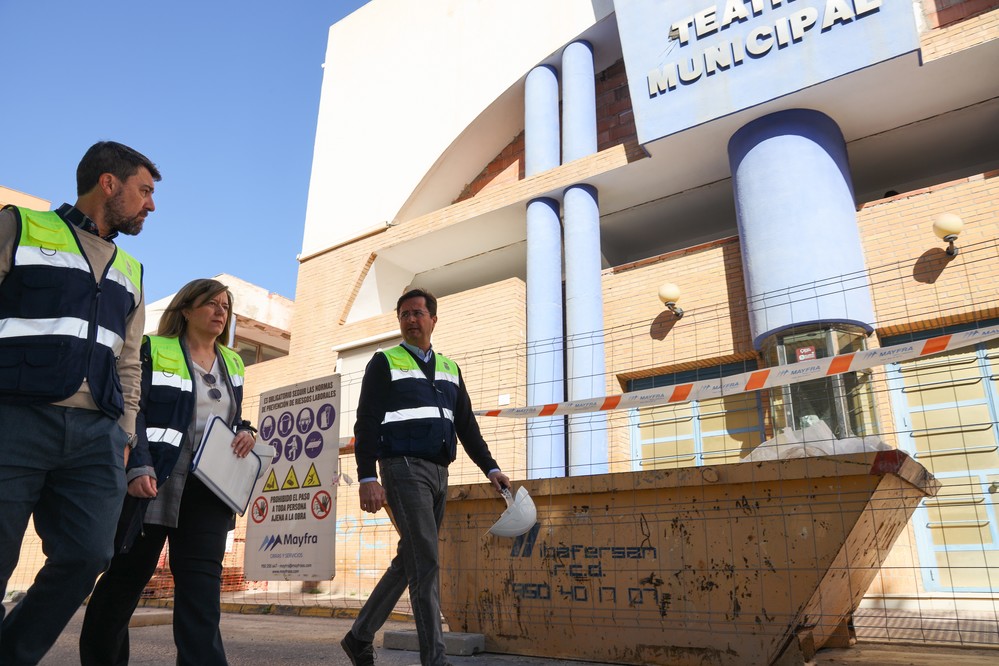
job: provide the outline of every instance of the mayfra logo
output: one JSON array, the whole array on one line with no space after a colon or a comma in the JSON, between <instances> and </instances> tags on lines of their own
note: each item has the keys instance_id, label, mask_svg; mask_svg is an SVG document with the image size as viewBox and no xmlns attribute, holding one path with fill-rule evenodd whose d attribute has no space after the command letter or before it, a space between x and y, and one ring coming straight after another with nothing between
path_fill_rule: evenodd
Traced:
<instances>
[{"instance_id":1,"label":"mayfra logo","mask_svg":"<svg viewBox=\"0 0 999 666\"><path fill-rule=\"evenodd\" d=\"M280 545L299 547L306 544L318 544L318 535L307 533L300 535L289 534L279 535L269 535L263 538L258 551L269 551L273 550Z\"/></svg>"}]
</instances>

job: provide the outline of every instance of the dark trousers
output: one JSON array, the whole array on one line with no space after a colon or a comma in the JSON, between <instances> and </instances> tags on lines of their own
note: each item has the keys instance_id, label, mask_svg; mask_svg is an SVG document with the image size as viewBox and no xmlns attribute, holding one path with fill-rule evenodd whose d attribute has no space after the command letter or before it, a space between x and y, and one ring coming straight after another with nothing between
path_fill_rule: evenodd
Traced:
<instances>
[{"instance_id":1,"label":"dark trousers","mask_svg":"<svg viewBox=\"0 0 999 666\"><path fill-rule=\"evenodd\" d=\"M422 666L441 666L447 663L441 624L439 582L438 534L445 514L448 471L446 467L418 458L396 457L380 461L379 465L389 507L400 538L396 555L361 610L352 627L352 633L357 640L371 642L394 608L404 591L408 588L417 631Z\"/></svg>"},{"instance_id":2,"label":"dark trousers","mask_svg":"<svg viewBox=\"0 0 999 666\"><path fill-rule=\"evenodd\" d=\"M144 588L154 573L164 543L169 540L169 564L175 583L173 621L178 666L211 666L227 664L219 625L222 564L227 534L233 514L226 505L193 476L188 476L182 498L177 528L147 524L128 553L116 554L107 572L100 578L88 604L80 638L80 653L82 666L114 666L127 664L129 656L128 623L140 599Z\"/></svg>"},{"instance_id":3,"label":"dark trousers","mask_svg":"<svg viewBox=\"0 0 999 666\"><path fill-rule=\"evenodd\" d=\"M0 665L34 665L42 659L91 590L97 577L107 566L113 551L112 542L125 488L123 453L127 438L116 421L97 411L46 405L19 406L0 404L0 599L18 562L23 536L31 516L47 560L23 598L6 617L0 605Z\"/></svg>"}]
</instances>

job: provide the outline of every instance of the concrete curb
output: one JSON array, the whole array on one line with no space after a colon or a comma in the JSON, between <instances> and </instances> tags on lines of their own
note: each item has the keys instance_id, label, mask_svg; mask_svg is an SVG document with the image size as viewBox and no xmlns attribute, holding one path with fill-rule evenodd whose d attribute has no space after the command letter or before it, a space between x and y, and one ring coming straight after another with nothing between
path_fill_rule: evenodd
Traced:
<instances>
[{"instance_id":1,"label":"concrete curb","mask_svg":"<svg viewBox=\"0 0 999 666\"><path fill-rule=\"evenodd\" d=\"M444 632L443 636L446 654L453 656L471 656L485 651L485 639L483 634L455 632ZM383 648L397 650L420 651L417 630L408 630L406 631L385 631L383 637Z\"/></svg>"},{"instance_id":2,"label":"concrete curb","mask_svg":"<svg viewBox=\"0 0 999 666\"><path fill-rule=\"evenodd\" d=\"M137 609L130 618L128 626L131 628L135 628L151 626L168 625L172 623L173 610Z\"/></svg>"}]
</instances>

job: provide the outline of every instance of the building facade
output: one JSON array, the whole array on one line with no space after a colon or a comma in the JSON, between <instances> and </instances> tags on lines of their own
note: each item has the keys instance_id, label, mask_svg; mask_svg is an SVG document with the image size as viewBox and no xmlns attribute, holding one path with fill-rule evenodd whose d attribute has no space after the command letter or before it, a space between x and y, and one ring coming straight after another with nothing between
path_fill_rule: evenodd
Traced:
<instances>
[{"instance_id":1,"label":"building facade","mask_svg":"<svg viewBox=\"0 0 999 666\"><path fill-rule=\"evenodd\" d=\"M999 3L978 1L815 0L486 2L374 0L330 29L289 356L261 366L247 383L264 391L284 376L319 377L334 368L342 374L342 469L354 469L349 440L361 371L373 352L398 340L394 301L411 284L431 289L441 300L434 345L461 364L477 407L530 406L600 397L879 347L993 321L995 312L999 121ZM994 343L925 361L896 364L772 390L640 410L527 420L483 420L489 441L507 473L522 479L736 462L782 430L826 427L833 438L875 436L912 454L945 484L942 496L922 507L868 596L925 604L936 595L988 604L999 570L999 535L994 501L999 473ZM356 510L356 488L340 486L337 587L364 592L391 557L392 534L366 544L363 530L377 525ZM942 213L962 218L958 255L950 255L931 227ZM678 289L683 318L665 308L656 292L666 282ZM460 458L452 470L454 483L480 481L474 467Z\"/></svg>"}]
</instances>

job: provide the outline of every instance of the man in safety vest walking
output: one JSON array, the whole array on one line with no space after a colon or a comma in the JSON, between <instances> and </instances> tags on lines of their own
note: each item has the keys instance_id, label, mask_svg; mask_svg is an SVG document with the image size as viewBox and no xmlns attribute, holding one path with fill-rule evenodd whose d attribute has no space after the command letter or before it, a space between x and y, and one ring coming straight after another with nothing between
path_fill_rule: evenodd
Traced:
<instances>
[{"instance_id":1,"label":"man in safety vest walking","mask_svg":"<svg viewBox=\"0 0 999 666\"><path fill-rule=\"evenodd\" d=\"M355 452L362 510L374 513L387 506L400 537L397 553L341 644L354 666L373 664L373 637L388 617L408 585L423 666L443 666L447 664L441 626L438 553L438 533L444 516L448 478L448 465L455 460L457 439L498 492L509 485L509 478L501 472L481 434L458 365L431 348L431 335L437 321L437 298L423 289L412 289L401 296L395 308L404 342L398 346L375 354L366 367L359 398L355 428ZM377 481L376 462L383 482Z\"/></svg>"},{"instance_id":2,"label":"man in safety vest walking","mask_svg":"<svg viewBox=\"0 0 999 666\"><path fill-rule=\"evenodd\" d=\"M0 212L0 597L4 594L17 560L30 516L47 557L32 586L6 617L0 606L0 665L37 663L51 647L112 557L113 539L125 489L124 459L126 447L133 444L141 374L139 352L144 324L142 265L112 242L118 234L137 235L147 215L155 209L152 191L161 174L149 159L125 145L104 140L89 148L77 168L78 202L47 213L9 205Z\"/></svg>"}]
</instances>

